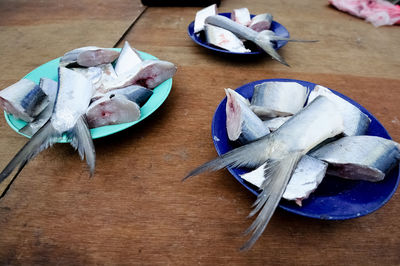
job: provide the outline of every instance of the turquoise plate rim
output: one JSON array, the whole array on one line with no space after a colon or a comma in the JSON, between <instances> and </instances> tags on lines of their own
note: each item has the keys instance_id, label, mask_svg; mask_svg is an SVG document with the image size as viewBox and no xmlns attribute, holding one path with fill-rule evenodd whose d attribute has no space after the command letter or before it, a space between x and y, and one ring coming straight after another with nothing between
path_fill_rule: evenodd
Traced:
<instances>
[{"instance_id":1,"label":"turquoise plate rim","mask_svg":"<svg viewBox=\"0 0 400 266\"><path fill-rule=\"evenodd\" d=\"M145 104L141 108L141 115L139 119L135 121L121 124L104 126L90 129L92 139L100 138L114 134L126 129L140 122L149 116L158 109L167 98L172 88L172 78L170 78L153 89L153 94ZM59 65L60 57L59 57L41 65L33 70L24 77L37 83L38 84L41 77L50 78L57 81L58 74L57 70ZM29 138L29 136L18 131L27 123L19 119L14 118L11 114L4 112L6 121L11 128L19 134ZM138 51L142 59L153 59L158 60L158 58L150 54L140 51ZM56 141L59 143L68 143L69 141L64 135L60 140ZM121 48L111 48L117 51L121 51Z\"/></svg>"}]
</instances>

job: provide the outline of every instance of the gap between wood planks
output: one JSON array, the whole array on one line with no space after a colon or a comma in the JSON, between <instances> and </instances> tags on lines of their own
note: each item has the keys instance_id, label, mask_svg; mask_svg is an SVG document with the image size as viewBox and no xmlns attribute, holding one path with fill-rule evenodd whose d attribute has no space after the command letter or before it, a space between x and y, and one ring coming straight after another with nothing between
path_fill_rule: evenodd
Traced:
<instances>
[{"instance_id":1,"label":"gap between wood planks","mask_svg":"<svg viewBox=\"0 0 400 266\"><path fill-rule=\"evenodd\" d=\"M140 13L132 22L121 36L118 41L114 44L113 48L115 48L124 40L126 36L135 24L145 12L148 8L148 6L145 6L143 10Z\"/></svg>"}]
</instances>

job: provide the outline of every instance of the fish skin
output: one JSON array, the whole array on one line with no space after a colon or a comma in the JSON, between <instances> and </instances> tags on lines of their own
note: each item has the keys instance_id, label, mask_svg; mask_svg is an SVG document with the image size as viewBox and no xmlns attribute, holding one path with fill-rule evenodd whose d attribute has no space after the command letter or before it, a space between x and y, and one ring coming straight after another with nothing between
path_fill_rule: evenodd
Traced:
<instances>
[{"instance_id":1,"label":"fish skin","mask_svg":"<svg viewBox=\"0 0 400 266\"><path fill-rule=\"evenodd\" d=\"M92 67L113 62L119 57L119 52L109 48L102 48L94 46L83 47L74 49L64 54L64 56L60 58L60 66L69 66L75 64L86 67Z\"/></svg>"},{"instance_id":2,"label":"fish skin","mask_svg":"<svg viewBox=\"0 0 400 266\"><path fill-rule=\"evenodd\" d=\"M148 100L153 94L153 91L141 86L137 85L132 85L127 87L110 91L105 95L111 98L115 95L123 95L129 100L135 103L140 107L142 107Z\"/></svg>"},{"instance_id":3,"label":"fish skin","mask_svg":"<svg viewBox=\"0 0 400 266\"><path fill-rule=\"evenodd\" d=\"M278 36L272 31L267 30L259 32L257 32L250 28L235 22L227 17L220 15L214 15L206 18L205 23L220 27L232 32L234 34L239 38L248 40L254 43L260 47L274 59L283 64L289 66L287 62L278 54L274 47L272 42L281 40L295 42L316 42L316 40L299 40L282 37Z\"/></svg>"},{"instance_id":4,"label":"fish skin","mask_svg":"<svg viewBox=\"0 0 400 266\"><path fill-rule=\"evenodd\" d=\"M135 102L131 101L125 96L121 94L117 94L112 97L105 96L97 100L90 105L86 113L87 120L90 128L94 128L102 126L119 124L124 123L136 121L140 118L140 107Z\"/></svg>"},{"instance_id":5,"label":"fish skin","mask_svg":"<svg viewBox=\"0 0 400 266\"><path fill-rule=\"evenodd\" d=\"M267 120L263 120L264 127L265 125L271 132L275 131L281 126L288 120L293 116L287 116L285 117L280 117L272 118Z\"/></svg>"},{"instance_id":6,"label":"fish skin","mask_svg":"<svg viewBox=\"0 0 400 266\"><path fill-rule=\"evenodd\" d=\"M309 89L296 82L265 82L255 86L253 96L251 102L251 108L261 119L293 115L302 109L307 99Z\"/></svg>"},{"instance_id":7,"label":"fish skin","mask_svg":"<svg viewBox=\"0 0 400 266\"><path fill-rule=\"evenodd\" d=\"M255 16L251 19L251 23L250 23L249 27L257 32L260 32L264 30L269 30L272 23L273 17L272 15L268 13L263 13L265 14L259 14Z\"/></svg>"},{"instance_id":8,"label":"fish skin","mask_svg":"<svg viewBox=\"0 0 400 266\"><path fill-rule=\"evenodd\" d=\"M217 14L217 5L215 4L213 4L200 10L196 12L196 14L194 24L194 33L198 33L203 30L204 30L205 20L208 16L215 15Z\"/></svg>"},{"instance_id":9,"label":"fish skin","mask_svg":"<svg viewBox=\"0 0 400 266\"><path fill-rule=\"evenodd\" d=\"M116 62L115 67L115 72L117 76L120 76L130 72L134 72L134 69L143 61L137 51L132 48L128 42L129 41L125 41L124 45Z\"/></svg>"},{"instance_id":10,"label":"fish skin","mask_svg":"<svg viewBox=\"0 0 400 266\"><path fill-rule=\"evenodd\" d=\"M272 57L272 58L285 65L289 66L283 58L277 53L273 47L272 40L269 35L262 34L263 32L259 33L250 28L235 22L229 18L219 15L211 16L206 18L205 23L220 27L225 29L231 32L240 38L248 40L256 44Z\"/></svg>"},{"instance_id":11,"label":"fish skin","mask_svg":"<svg viewBox=\"0 0 400 266\"><path fill-rule=\"evenodd\" d=\"M140 106L138 107L142 107L149 99L153 94L153 91L141 86L137 85L132 85L127 87L126 87L109 91L109 92L104 93L98 92L95 93L91 100L91 102L93 102L103 97L108 97L110 98L117 94L124 95L129 100L134 102Z\"/></svg>"},{"instance_id":12,"label":"fish skin","mask_svg":"<svg viewBox=\"0 0 400 266\"><path fill-rule=\"evenodd\" d=\"M219 27L207 24L204 27L205 31L206 41L210 44L223 49L233 52L239 53L243 53L252 52L248 49L246 49L242 41L229 31Z\"/></svg>"},{"instance_id":13,"label":"fish skin","mask_svg":"<svg viewBox=\"0 0 400 266\"><path fill-rule=\"evenodd\" d=\"M239 140L240 143L245 144L251 142L268 134L269 134L269 130L264 125L260 118L257 117L240 97L238 93L230 89L225 90L227 96L226 111L226 124L228 137L231 141L235 141Z\"/></svg>"},{"instance_id":14,"label":"fish skin","mask_svg":"<svg viewBox=\"0 0 400 266\"><path fill-rule=\"evenodd\" d=\"M77 62L80 66L89 67L99 66L99 65L112 63L114 61L118 58L119 54L119 52L114 50L102 48L101 49L84 51L85 52L80 53L77 58Z\"/></svg>"},{"instance_id":15,"label":"fish skin","mask_svg":"<svg viewBox=\"0 0 400 266\"><path fill-rule=\"evenodd\" d=\"M25 109L26 112L30 117L35 118L39 113L43 111L48 104L49 103L48 98L45 92L41 89L39 85L36 85L33 90L32 90L23 98L21 102L21 106Z\"/></svg>"},{"instance_id":16,"label":"fish skin","mask_svg":"<svg viewBox=\"0 0 400 266\"><path fill-rule=\"evenodd\" d=\"M301 206L303 200L308 198L310 194L314 191L322 181L325 175L328 165L327 163L307 155L302 156L293 172L293 173L286 187L282 197L287 200L294 201L300 206ZM260 188L265 179L264 176L264 170L267 164L264 164L252 171L241 175L241 178L255 186Z\"/></svg>"},{"instance_id":17,"label":"fish skin","mask_svg":"<svg viewBox=\"0 0 400 266\"><path fill-rule=\"evenodd\" d=\"M40 88L47 94L48 98L48 104L44 110L32 121L19 130L19 132L29 136L31 136L39 130L47 121L51 116L54 108L55 99L56 97L58 84L56 81L49 79L45 78L41 78L39 84Z\"/></svg>"},{"instance_id":18,"label":"fish skin","mask_svg":"<svg viewBox=\"0 0 400 266\"><path fill-rule=\"evenodd\" d=\"M95 50L100 49L100 47L94 46L88 46L84 47L76 48L72 50L65 53L60 59L60 66L64 66L64 67L70 64L76 63L78 57L80 53L81 53L84 51L91 50Z\"/></svg>"},{"instance_id":19,"label":"fish skin","mask_svg":"<svg viewBox=\"0 0 400 266\"><path fill-rule=\"evenodd\" d=\"M202 165L188 173L184 180L207 171L213 171L221 169L228 166L233 168L242 167L256 168L267 161L267 167L264 172L267 180L261 187L262 191L259 195L255 203L255 212L260 211L257 218L245 233L252 232L252 236L244 245L241 249L246 250L250 249L265 229L283 194L293 170L302 156L314 147L326 139L340 134L343 130L343 122L342 118L338 113L336 105L326 97L320 96L311 104L297 113L277 130L255 141L237 148L226 153L217 158Z\"/></svg>"},{"instance_id":20,"label":"fish skin","mask_svg":"<svg viewBox=\"0 0 400 266\"><path fill-rule=\"evenodd\" d=\"M74 71L61 66L59 69L59 78L58 87L55 105L51 118L32 137L20 150L9 163L0 174L0 182L3 182L17 167L17 171L10 182L15 179L27 163L43 150L53 145L64 134L71 141L70 144L77 150L82 160L85 157L90 170L90 174L93 175L95 164L95 154L93 142L84 116L87 108L89 104L93 89L91 82L82 75Z\"/></svg>"},{"instance_id":21,"label":"fish skin","mask_svg":"<svg viewBox=\"0 0 400 266\"><path fill-rule=\"evenodd\" d=\"M159 60L145 60L140 63L140 68L136 69L136 71L120 76L113 80L103 83L103 87L98 91L101 93L105 93L112 90L126 87L132 85L140 85L149 89L152 89L159 85L166 80L172 77L175 73L177 68L173 63L167 61Z\"/></svg>"},{"instance_id":22,"label":"fish skin","mask_svg":"<svg viewBox=\"0 0 400 266\"><path fill-rule=\"evenodd\" d=\"M314 89L310 93L308 100L308 103L312 102L314 99L320 95L327 97L337 105L342 115L345 129L343 133L345 136L349 136L362 135L366 133L370 125L371 119L354 105L333 93L332 91L327 88L320 85L316 85Z\"/></svg>"},{"instance_id":23,"label":"fish skin","mask_svg":"<svg viewBox=\"0 0 400 266\"><path fill-rule=\"evenodd\" d=\"M15 118L20 119L27 122L33 121L32 112L29 113L26 108L29 107L28 98L32 99L32 95L34 99L34 94L38 92L38 87L36 83L30 80L24 78L10 86L0 91L0 107L8 113L12 114ZM40 98L35 100L43 100L43 98L38 97Z\"/></svg>"},{"instance_id":24,"label":"fish skin","mask_svg":"<svg viewBox=\"0 0 400 266\"><path fill-rule=\"evenodd\" d=\"M328 174L348 179L369 181L376 182L383 180L386 174L390 171L400 158L400 148L399 144L391 140L375 136L362 135L364 136L347 136L325 145L309 154L311 156L329 163Z\"/></svg>"}]
</instances>

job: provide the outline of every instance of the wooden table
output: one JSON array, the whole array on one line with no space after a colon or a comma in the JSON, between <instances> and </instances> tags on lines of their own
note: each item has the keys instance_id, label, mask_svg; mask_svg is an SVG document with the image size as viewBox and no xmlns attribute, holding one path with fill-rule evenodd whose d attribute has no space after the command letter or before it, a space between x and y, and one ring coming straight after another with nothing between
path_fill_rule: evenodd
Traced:
<instances>
[{"instance_id":1,"label":"wooden table","mask_svg":"<svg viewBox=\"0 0 400 266\"><path fill-rule=\"evenodd\" d=\"M318 83L347 95L368 109L385 127L396 141L400 141L400 58L398 54L399 27L374 27L370 24L334 9L325 1L312 0L296 1L274 1L252 0L245 3L252 13L269 12L290 31L292 37L321 40L317 43L290 43L279 51L292 67L286 67L268 58L229 58L210 52L191 41L187 34L187 26L193 20L198 7L143 7L138 0L96 1L35 1L0 1L0 53L3 63L0 67L0 88L8 87L33 69L73 48L89 45L109 47L122 45L126 39L136 48L177 64L178 70L174 78L172 91L165 103L148 119L129 129L112 136L96 140L97 165L94 177L90 179L86 165L69 145L58 144L37 156L22 172L0 203L0 265L38 264L87 265L91 264L202 265L232 264L245 265L400 265L400 205L398 193L382 208L372 214L356 219L341 221L325 221L306 218L277 209L265 233L249 252L238 252L245 239L240 234L252 222L245 219L255 198L247 191L225 170L203 175L182 184L181 179L189 170L216 156L210 132L212 115L224 95L224 87L236 88L251 81L270 78L294 78ZM0 168L4 167L27 140L13 131L1 116L0 121ZM240 0L223 0L219 10L224 13L244 6Z\"/></svg>"}]
</instances>

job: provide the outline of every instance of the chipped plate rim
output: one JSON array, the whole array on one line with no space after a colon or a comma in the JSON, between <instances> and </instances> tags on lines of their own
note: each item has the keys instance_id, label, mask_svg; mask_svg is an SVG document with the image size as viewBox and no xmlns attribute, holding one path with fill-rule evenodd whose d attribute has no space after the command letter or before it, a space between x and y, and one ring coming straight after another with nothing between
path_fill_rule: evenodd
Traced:
<instances>
[{"instance_id":1,"label":"chipped plate rim","mask_svg":"<svg viewBox=\"0 0 400 266\"><path fill-rule=\"evenodd\" d=\"M311 218L326 220L342 220L360 217L371 213L377 210L387 203L393 195L398 187L400 178L398 163L387 175L384 180L376 183L363 181L346 180L329 176L326 177L314 193L312 193L308 199L303 200L303 206L300 207L293 203L283 199L280 203L279 207L292 213ZM214 114L212 122L212 136L214 145L218 154L221 155L234 148L231 142L228 140L226 132L226 115L225 111L226 101L226 96L218 106ZM387 131L379 121L368 111L358 103L346 96L334 90L329 89L334 93L357 107L372 120L366 135L374 135L383 137L391 140L391 138ZM236 91L248 99L252 97L254 85L269 81L296 82L313 90L317 84L310 82L292 79L265 79L251 82L237 88ZM234 178L253 194L257 196L259 193L256 187L243 180L240 175L249 171L249 169L232 168L228 167L228 171L234 176Z\"/></svg>"},{"instance_id":2,"label":"chipped plate rim","mask_svg":"<svg viewBox=\"0 0 400 266\"><path fill-rule=\"evenodd\" d=\"M209 45L206 41L201 38L200 38L199 34L194 33L194 21L192 21L188 26L188 34L193 41L201 46L214 51L233 55L256 55L267 54L262 50L260 48L260 50L242 53L238 52L233 52L219 48L215 46ZM283 25L278 22L274 20L273 20L271 24L271 30L275 32L278 36L289 38L290 36L289 32ZM281 48L288 43L286 42L288 41L277 41L276 43L275 50L277 50ZM222 15L229 18L231 17L231 13L219 13L219 15ZM254 17L256 15L251 14L251 17Z\"/></svg>"},{"instance_id":3,"label":"chipped plate rim","mask_svg":"<svg viewBox=\"0 0 400 266\"><path fill-rule=\"evenodd\" d=\"M145 119L158 109L168 97L172 87L172 78L170 78L153 89L153 94L141 108L141 114L138 120L131 122L114 125L110 125L89 129L93 140L99 138L111 135L131 127ZM38 84L41 77L46 77L57 81L58 74L57 71L59 64L60 58L56 58L41 65L33 70L24 77ZM18 131L27 124L25 122L16 118L4 111L6 121L11 128L18 133L28 138L31 137ZM158 60L158 58L150 54L140 51L138 51L142 59L153 59ZM68 143L69 141L64 135L57 143ZM121 48L111 48L114 50L121 51Z\"/></svg>"}]
</instances>

